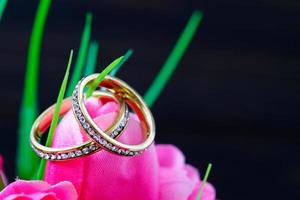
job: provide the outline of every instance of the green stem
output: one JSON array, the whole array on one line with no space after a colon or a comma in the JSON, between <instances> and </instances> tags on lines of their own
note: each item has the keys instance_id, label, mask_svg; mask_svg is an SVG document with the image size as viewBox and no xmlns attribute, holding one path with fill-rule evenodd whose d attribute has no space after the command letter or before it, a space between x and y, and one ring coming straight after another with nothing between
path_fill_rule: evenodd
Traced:
<instances>
[{"instance_id":1,"label":"green stem","mask_svg":"<svg viewBox=\"0 0 300 200\"><path fill-rule=\"evenodd\" d=\"M92 15L91 13L87 13L86 20L83 32L81 39L80 46L76 62L72 75L69 86L68 85L66 96L71 96L73 90L77 83L80 79L83 72L83 67L84 69L87 54L90 38L92 26Z\"/></svg>"},{"instance_id":2,"label":"green stem","mask_svg":"<svg viewBox=\"0 0 300 200\"><path fill-rule=\"evenodd\" d=\"M167 59L163 65L160 71L147 91L144 96L145 101L148 105L149 107L153 107L152 106L165 86L167 82L170 78L175 70L183 55L191 41L202 19L203 14L199 11L194 11L181 35L175 45L172 51Z\"/></svg>"},{"instance_id":3,"label":"green stem","mask_svg":"<svg viewBox=\"0 0 300 200\"><path fill-rule=\"evenodd\" d=\"M27 179L31 178L35 171L38 165L38 158L32 150L29 143L29 133L32 125L37 115L37 106L38 98L37 100L38 83L37 85L39 69L40 61L41 43L43 35L46 20L51 3L51 0L41 0L38 7L34 22L29 44L29 47L27 60L23 98L20 110L19 121L18 139L17 160L17 173L19 177L23 179Z\"/></svg>"},{"instance_id":4,"label":"green stem","mask_svg":"<svg viewBox=\"0 0 300 200\"><path fill-rule=\"evenodd\" d=\"M88 52L86 66L84 74L84 76L90 75L90 74L94 73L96 66L98 53L98 49L99 47L98 42L94 41L93 40L90 44Z\"/></svg>"},{"instance_id":5,"label":"green stem","mask_svg":"<svg viewBox=\"0 0 300 200\"><path fill-rule=\"evenodd\" d=\"M205 173L205 175L201 185L200 188L199 192L196 198L196 200L200 200L204 189L205 185L207 182L212 166L212 165L213 164L209 163Z\"/></svg>"}]
</instances>

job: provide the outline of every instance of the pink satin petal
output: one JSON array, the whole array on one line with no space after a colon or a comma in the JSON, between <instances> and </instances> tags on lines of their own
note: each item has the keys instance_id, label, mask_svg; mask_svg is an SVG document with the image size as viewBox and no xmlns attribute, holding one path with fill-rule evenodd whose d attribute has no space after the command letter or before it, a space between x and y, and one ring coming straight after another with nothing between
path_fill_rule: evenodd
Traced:
<instances>
[{"instance_id":1,"label":"pink satin petal","mask_svg":"<svg viewBox=\"0 0 300 200\"><path fill-rule=\"evenodd\" d=\"M193 190L196 186L197 180L193 179L190 178L184 166L182 165L180 169L179 167L175 168L174 166L168 167L161 167L160 165L159 174L159 187L160 195L159 200L169 200L167 199L178 200L187 199L189 196L193 191Z\"/></svg>"},{"instance_id":2,"label":"pink satin petal","mask_svg":"<svg viewBox=\"0 0 300 200\"><path fill-rule=\"evenodd\" d=\"M73 200L78 198L76 191L72 183L68 182L62 182L52 186L49 184L43 181L31 181L17 180L9 185L2 191L0 193L0 199L7 200L28 200L26 199L33 200L57 200L61 199L68 200Z\"/></svg>"},{"instance_id":3,"label":"pink satin petal","mask_svg":"<svg viewBox=\"0 0 300 200\"><path fill-rule=\"evenodd\" d=\"M46 173L46 180L52 183L58 182L64 180L69 180L75 185L77 190L80 195L81 199L104 199L108 198L119 199L130 199L139 197L139 199L157 199L158 193L158 179L157 172L158 168L156 154L154 146L152 146L141 156L137 156L130 158L120 156L112 154L106 151L101 151L93 155L81 159L77 159L73 161L57 162L48 162ZM127 128L123 134L128 136L119 139L128 142L135 142L142 134L142 130L139 123L135 120L131 118ZM106 129L116 116L116 113L110 113L108 114L100 116L93 120L103 129ZM60 141L60 143L64 143L66 137L63 137L64 127L70 125L64 125L65 126L58 127L55 139ZM81 169L81 165L78 171L78 165L73 163L74 162L85 163L83 171ZM133 185L138 184L139 190L137 191ZM76 138L80 132L78 129L75 134ZM100 187L102 192L89 192L92 191L99 191ZM66 116L66 120L70 120L67 114ZM87 190L81 189L83 188L90 188ZM66 122L62 121L61 123L63 124ZM154 175L149 177L149 174ZM66 141L65 143L70 143Z\"/></svg>"},{"instance_id":4,"label":"pink satin petal","mask_svg":"<svg viewBox=\"0 0 300 200\"><path fill-rule=\"evenodd\" d=\"M193 191L188 199L189 200L194 200L198 194L200 189L200 184L201 186L202 181L200 181L199 174L197 169L190 165L186 165L185 168L187 172L187 174L190 178L192 180L197 182L196 186L195 186ZM202 192L201 200L215 200L216 198L216 193L214 188L210 183L206 183L206 184L204 187L203 194Z\"/></svg>"},{"instance_id":5,"label":"pink satin petal","mask_svg":"<svg viewBox=\"0 0 300 200\"><path fill-rule=\"evenodd\" d=\"M55 194L58 199L71 199L69 200L77 199L78 197L77 193L74 187L71 183L66 181L61 181L63 182L59 182L59 183L52 186L51 187L51 188L47 190L50 192L56 193Z\"/></svg>"},{"instance_id":6,"label":"pink satin petal","mask_svg":"<svg viewBox=\"0 0 300 200\"><path fill-rule=\"evenodd\" d=\"M111 113L104 114L93 119L94 122L103 130L104 130L108 129L112 122L114 122L111 120L115 120L117 116L117 113L115 112L109 112Z\"/></svg>"},{"instance_id":7,"label":"pink satin petal","mask_svg":"<svg viewBox=\"0 0 300 200\"><path fill-rule=\"evenodd\" d=\"M84 182L83 184L90 189L82 191L81 199L133 199L158 200L158 192L157 159L154 144L150 148L141 155L133 157L124 157L113 154L106 151L102 151L86 158L86 168ZM142 135L142 130L139 123L131 117L128 126L119 141L135 142L138 135ZM100 127L105 127L100 124L105 124L112 121L111 120L114 116L111 114L107 114L99 117L95 120ZM89 191L98 191L93 193Z\"/></svg>"},{"instance_id":8,"label":"pink satin petal","mask_svg":"<svg viewBox=\"0 0 300 200\"><path fill-rule=\"evenodd\" d=\"M84 165L84 159L77 159L66 162L56 162L48 161L46 167L45 180L50 183L54 184L64 180L72 182L76 188L76 189L80 195L81 188L82 188ZM71 110L63 117L63 118L56 128L52 146L55 147L66 147L81 144L86 140L87 136L83 133L78 124ZM90 98L86 103L86 107L95 109L95 106L100 106L103 104L95 98ZM101 128L106 129L106 126Z\"/></svg>"},{"instance_id":9,"label":"pink satin petal","mask_svg":"<svg viewBox=\"0 0 300 200\"><path fill-rule=\"evenodd\" d=\"M175 168L182 168L184 165L185 159L183 154L176 146L172 145L157 145L157 148L156 146L159 162L160 167Z\"/></svg>"},{"instance_id":10,"label":"pink satin petal","mask_svg":"<svg viewBox=\"0 0 300 200\"><path fill-rule=\"evenodd\" d=\"M160 163L160 186L159 184L160 192L160 200L169 200L167 199L178 200L185 199L194 200L199 191L199 175L197 170L193 167L184 163L184 157L180 150L172 145L157 145L157 151ZM208 183L205 187L202 196L202 200L215 200L215 192L213 187Z\"/></svg>"},{"instance_id":11,"label":"pink satin petal","mask_svg":"<svg viewBox=\"0 0 300 200\"><path fill-rule=\"evenodd\" d=\"M203 194L202 192L201 200L215 200L216 198L216 193L214 188L210 183L206 183L206 185L204 187ZM195 200L198 194L200 189L200 185L201 185L199 181L197 184L197 185L190 196L189 196L188 200Z\"/></svg>"},{"instance_id":12,"label":"pink satin petal","mask_svg":"<svg viewBox=\"0 0 300 200\"><path fill-rule=\"evenodd\" d=\"M192 180L198 182L200 178L198 170L194 167L188 164L185 164L184 168L187 173L187 176Z\"/></svg>"},{"instance_id":13,"label":"pink satin petal","mask_svg":"<svg viewBox=\"0 0 300 200\"><path fill-rule=\"evenodd\" d=\"M92 118L95 118L97 116L100 116L104 114L107 114L111 112L118 112L119 110L119 106L116 102L110 101L112 102L108 102L101 107L100 109L96 110L96 115L95 117Z\"/></svg>"},{"instance_id":14,"label":"pink satin petal","mask_svg":"<svg viewBox=\"0 0 300 200\"><path fill-rule=\"evenodd\" d=\"M197 170L190 166L185 164L185 160L181 151L172 145L156 145L152 144L143 154L133 157L124 157L113 154L103 150L93 155L71 161L57 162L48 162L46 170L46 180L52 184L65 180L71 181L75 186L81 199L122 199L126 200L133 199L158 200L183 200L190 199L198 189L199 177ZM54 145L67 146L80 143L85 134L81 132L74 117L69 112L60 123L55 133ZM93 108L97 114L94 120L104 131L115 119L117 115L115 102L107 102L99 108ZM131 114L128 126L125 131L118 139L124 143L133 144L139 143L143 138L142 129L139 121L136 116ZM214 187L209 188L205 188L203 196L208 196L206 200L211 200L211 196L215 195Z\"/></svg>"},{"instance_id":15,"label":"pink satin petal","mask_svg":"<svg viewBox=\"0 0 300 200\"><path fill-rule=\"evenodd\" d=\"M200 189L200 183L201 185L202 181L200 181L198 170L192 166L187 164L185 167L185 168L190 179L197 182L196 186L195 186L193 191L188 199L189 200L194 200L198 194ZM204 189L202 195L201 200L215 200L216 198L216 192L214 188L210 183L206 183L206 184L204 187Z\"/></svg>"},{"instance_id":16,"label":"pink satin petal","mask_svg":"<svg viewBox=\"0 0 300 200\"><path fill-rule=\"evenodd\" d=\"M97 113L96 113L98 109L98 108L102 106L102 103L100 99L99 101L99 98L92 97L90 98L86 101L85 100L85 105L88 112L92 118L96 117L97 115Z\"/></svg>"},{"instance_id":17,"label":"pink satin petal","mask_svg":"<svg viewBox=\"0 0 300 200\"><path fill-rule=\"evenodd\" d=\"M10 195L6 197L3 199L1 200L33 200L32 197L30 197L26 195L19 195L14 194Z\"/></svg>"},{"instance_id":18,"label":"pink satin petal","mask_svg":"<svg viewBox=\"0 0 300 200\"><path fill-rule=\"evenodd\" d=\"M168 199L176 200L180 200L187 199L189 196L193 191L193 189L196 185L196 183L188 178L185 174L185 172L180 170L176 170L172 171L165 168L160 168L160 172L159 181L160 179L159 185L159 189L160 193L159 200L170 200Z\"/></svg>"},{"instance_id":19,"label":"pink satin petal","mask_svg":"<svg viewBox=\"0 0 300 200\"><path fill-rule=\"evenodd\" d=\"M74 116L72 111L71 110L67 112L58 125L55 130L55 132L52 145L54 147L66 147L74 145L81 144L83 141L83 139L80 128ZM64 139L62 140L61 138L63 137Z\"/></svg>"},{"instance_id":20,"label":"pink satin petal","mask_svg":"<svg viewBox=\"0 0 300 200\"><path fill-rule=\"evenodd\" d=\"M14 194L9 196L4 199L5 200L58 200L58 199L55 194L56 193L36 193L34 194L27 195L23 194L19 194L19 195Z\"/></svg>"},{"instance_id":21,"label":"pink satin petal","mask_svg":"<svg viewBox=\"0 0 300 200\"><path fill-rule=\"evenodd\" d=\"M30 194L39 191L47 190L50 186L49 184L43 181L32 181L18 180L12 183L1 191L0 194L0 199L4 199L4 197L8 196L11 194Z\"/></svg>"},{"instance_id":22,"label":"pink satin petal","mask_svg":"<svg viewBox=\"0 0 300 200\"><path fill-rule=\"evenodd\" d=\"M81 190L83 176L84 166L84 160L80 159L76 159L66 162L52 161L48 161L46 167L45 176L45 180L51 184L55 184L61 181L69 181L73 183L79 194ZM75 145L83 143L83 138L79 126L76 121L71 110L64 116L64 117L58 125L55 131L53 142L53 147L66 147Z\"/></svg>"},{"instance_id":23,"label":"pink satin petal","mask_svg":"<svg viewBox=\"0 0 300 200\"><path fill-rule=\"evenodd\" d=\"M92 119L100 115L109 113L110 112L118 112L119 108L119 106L116 102L112 101L107 101L103 104L101 100L99 98L91 97L85 103L86 108Z\"/></svg>"},{"instance_id":24,"label":"pink satin petal","mask_svg":"<svg viewBox=\"0 0 300 200\"><path fill-rule=\"evenodd\" d=\"M136 128L134 129L133 129L129 126L128 125L125 129L125 132L118 137L118 141L121 141L122 143L129 144L138 144L142 142L144 138L143 131L139 123L140 122L135 119L135 115L131 114L130 115L130 122L128 123L130 125L132 123L129 123L132 121L136 122L134 123L139 125L133 128ZM103 130L107 129L116 118L117 117L117 113L115 112L111 112L107 114L103 114L98 117L97 116L94 120L99 127ZM128 131L129 135L127 133Z\"/></svg>"}]
</instances>

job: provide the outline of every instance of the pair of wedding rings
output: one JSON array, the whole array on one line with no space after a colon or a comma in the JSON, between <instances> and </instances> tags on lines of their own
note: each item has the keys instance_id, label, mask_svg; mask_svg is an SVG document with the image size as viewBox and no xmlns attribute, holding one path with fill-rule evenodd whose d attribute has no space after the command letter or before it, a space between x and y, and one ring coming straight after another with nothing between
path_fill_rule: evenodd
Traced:
<instances>
[{"instance_id":1,"label":"pair of wedding rings","mask_svg":"<svg viewBox=\"0 0 300 200\"><path fill-rule=\"evenodd\" d=\"M95 90L92 96L98 98L106 98L111 99L118 103L120 108L117 117L110 127L105 130L103 130L95 123L85 107L86 96L84 92L85 87L91 85L98 75L99 74L92 74L79 81L73 92L72 96L63 101L59 114L61 116L68 112L72 108L73 113L80 127L88 136L89 140L82 144L69 147L58 148L56 147L47 147L41 144L41 136L49 127L53 118L55 105L53 105L46 110L37 118L32 127L30 134L30 140L32 148L41 158L54 161L67 160L89 155L103 149L118 155L127 156L133 156L141 153L153 143L155 135L155 124L152 115L150 111L138 93L127 84L119 79L108 76L101 82L99 86L103 90ZM141 125L145 136L143 142L139 144L126 144L116 140L125 130L129 120L129 110L128 106L136 113Z\"/></svg>"}]
</instances>

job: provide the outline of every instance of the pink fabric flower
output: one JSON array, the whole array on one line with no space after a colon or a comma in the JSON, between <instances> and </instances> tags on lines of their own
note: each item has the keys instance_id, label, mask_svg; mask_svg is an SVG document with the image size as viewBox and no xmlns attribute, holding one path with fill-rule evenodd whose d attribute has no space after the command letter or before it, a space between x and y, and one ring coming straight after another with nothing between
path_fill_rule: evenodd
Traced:
<instances>
[{"instance_id":1,"label":"pink fabric flower","mask_svg":"<svg viewBox=\"0 0 300 200\"><path fill-rule=\"evenodd\" d=\"M122 157L102 150L90 156L74 160L62 162L47 162L45 177L46 181L52 184L65 180L72 182L76 188L79 195L79 199L85 200L94 199L102 199L100 200L112 199L135 200L133 199L154 200L194 200L199 189L200 181L197 170L190 165L186 165L183 154L175 147L171 145L156 145L152 144L143 154L132 157ZM53 146L58 147L68 146L82 143L86 138L85 134L81 132L79 127L71 111L69 111L59 124L55 132ZM107 102L103 103L96 99L91 99L86 104L88 110L91 116L94 120L102 129L106 129L114 120L117 114L119 108L115 102ZM131 144L138 143L142 140L142 129L139 121L136 116L131 114L129 123L124 133L117 139L122 142ZM215 200L215 190L210 184L206 184L201 200Z\"/></svg>"},{"instance_id":2,"label":"pink fabric flower","mask_svg":"<svg viewBox=\"0 0 300 200\"><path fill-rule=\"evenodd\" d=\"M72 183L64 181L56 184L52 186L44 181L31 181L17 180L9 185L2 191L0 193L0 199L3 200L74 200L78 199L77 193Z\"/></svg>"}]
</instances>

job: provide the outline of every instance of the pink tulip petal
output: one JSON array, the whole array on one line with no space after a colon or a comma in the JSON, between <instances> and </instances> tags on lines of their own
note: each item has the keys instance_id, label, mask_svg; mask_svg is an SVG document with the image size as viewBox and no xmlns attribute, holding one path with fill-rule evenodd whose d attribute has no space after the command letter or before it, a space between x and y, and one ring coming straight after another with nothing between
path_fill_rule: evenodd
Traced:
<instances>
[{"instance_id":1,"label":"pink tulip petal","mask_svg":"<svg viewBox=\"0 0 300 200\"><path fill-rule=\"evenodd\" d=\"M206 183L204 187L203 194L202 192L201 200L215 200L216 198L216 193L214 188L210 183ZM195 200L200 190L200 187L201 183L199 182L198 181L197 185L190 196L189 196L188 200Z\"/></svg>"},{"instance_id":2,"label":"pink tulip petal","mask_svg":"<svg viewBox=\"0 0 300 200\"><path fill-rule=\"evenodd\" d=\"M118 104L117 104L114 102L107 102L107 103L103 105L100 109L96 110L96 115L95 117L92 118L95 118L97 116L103 115L103 114L107 114L113 112L117 112L119 111L119 107Z\"/></svg>"},{"instance_id":3,"label":"pink tulip petal","mask_svg":"<svg viewBox=\"0 0 300 200\"><path fill-rule=\"evenodd\" d=\"M159 163L161 167L174 168L180 168L184 165L185 159L183 154L176 146L172 145L157 145L157 148L156 146L159 162Z\"/></svg>"},{"instance_id":4,"label":"pink tulip petal","mask_svg":"<svg viewBox=\"0 0 300 200\"><path fill-rule=\"evenodd\" d=\"M2 190L0 194L0 199L2 199L4 197L9 195L10 194L31 194L36 192L39 191L47 190L50 186L49 184L43 181L30 181L18 180L12 183L7 187Z\"/></svg>"},{"instance_id":5,"label":"pink tulip petal","mask_svg":"<svg viewBox=\"0 0 300 200\"><path fill-rule=\"evenodd\" d=\"M187 199L194 200L196 196L195 197L194 193L197 195L199 191L199 175L197 170L193 167L184 163L184 156L179 149L172 145L158 145L156 147L160 163L160 196L159 200L169 200L167 199L178 200ZM215 192L213 187L208 183L205 187L203 193L202 200L215 200Z\"/></svg>"},{"instance_id":6,"label":"pink tulip petal","mask_svg":"<svg viewBox=\"0 0 300 200\"><path fill-rule=\"evenodd\" d=\"M51 186L51 188L47 191L55 193L58 198L61 199L76 199L78 198L77 193L74 187L71 183L66 181L63 181Z\"/></svg>"},{"instance_id":7,"label":"pink tulip petal","mask_svg":"<svg viewBox=\"0 0 300 200\"><path fill-rule=\"evenodd\" d=\"M2 191L0 193L0 199L7 200L28 200L26 199L33 200L57 200L61 199L68 200L73 200L78 198L76 191L72 183L68 182L61 182L57 184L52 186L49 184L43 181L31 181L17 180L9 185Z\"/></svg>"},{"instance_id":8,"label":"pink tulip petal","mask_svg":"<svg viewBox=\"0 0 300 200\"><path fill-rule=\"evenodd\" d=\"M184 156L180 150L172 145L156 145L152 144L143 154L132 157L122 157L103 150L89 156L71 161L57 162L48 162L46 170L46 175L45 180L52 184L57 183L63 180L68 180L74 184L81 199L122 199L127 200L132 199L155 200L185 200L190 199L197 189L199 183L199 176L197 170L190 166L185 164ZM80 129L70 111L63 119L56 129L54 141L54 146L68 146L81 143L84 139L85 135ZM98 103L94 101L90 104L85 104L93 109L89 112L95 112L94 120L100 128L105 129L115 120L117 114L118 106L115 102L105 102L96 109ZM139 121L135 115L130 115L129 124L125 131L118 139L124 143L133 144L140 143L144 138L142 129ZM203 197L208 195L210 197L202 200L211 200L210 196L215 195L214 189L208 184L204 191Z\"/></svg>"},{"instance_id":9,"label":"pink tulip petal","mask_svg":"<svg viewBox=\"0 0 300 200\"><path fill-rule=\"evenodd\" d=\"M33 200L33 198L28 196L24 194L11 194L13 195L9 195L9 196L4 198L3 200Z\"/></svg>"},{"instance_id":10,"label":"pink tulip petal","mask_svg":"<svg viewBox=\"0 0 300 200\"><path fill-rule=\"evenodd\" d=\"M99 107L102 107L103 103L102 105L102 101L97 98L92 97L88 99L89 100L85 102L86 107L88 112L92 118L96 117L97 115L97 111Z\"/></svg>"},{"instance_id":11,"label":"pink tulip petal","mask_svg":"<svg viewBox=\"0 0 300 200\"><path fill-rule=\"evenodd\" d=\"M157 153L159 158L160 166L159 180L160 180L159 186L160 190L160 195L159 200L170 200L168 199L176 200L180 200L187 199L192 192L194 187L196 186L197 180L190 179L187 171L185 168L184 159L183 155L179 149L172 145L157 145Z\"/></svg>"},{"instance_id":12,"label":"pink tulip petal","mask_svg":"<svg viewBox=\"0 0 300 200\"><path fill-rule=\"evenodd\" d=\"M27 194L29 195L21 194L14 194L9 196L4 199L5 200L56 200L58 199L55 194L55 193L37 193L33 194Z\"/></svg>"},{"instance_id":13,"label":"pink tulip petal","mask_svg":"<svg viewBox=\"0 0 300 200\"><path fill-rule=\"evenodd\" d=\"M198 170L194 167L188 164L185 164L184 168L187 173L187 176L192 180L196 182L200 181L199 180L199 174Z\"/></svg>"},{"instance_id":14,"label":"pink tulip petal","mask_svg":"<svg viewBox=\"0 0 300 200\"><path fill-rule=\"evenodd\" d=\"M126 199L138 198L143 199L157 199L158 192L157 176L149 176L149 174L157 174L157 160L154 146L152 146L141 156L137 156L130 158L115 155L103 150L93 155L81 159L77 159L73 161L57 162L48 162L45 180L53 184L62 180L70 180L75 186L82 199L106 199L110 198L117 199L119 198ZM131 137L120 137L120 141L127 142L136 142L142 136L142 130L139 123L134 119L131 118L129 123L123 135L131 135ZM94 120L102 129L106 129L116 116L116 113L109 113L98 117ZM59 140L62 144L67 137L62 136L67 132L64 132L66 126L70 125L59 125L57 129L55 140ZM80 132L78 129L73 137L78 137ZM131 186L139 183L139 190ZM69 112L64 119L70 121ZM80 166L78 171L78 163L74 164L73 162L79 162ZM90 189L86 190L81 189L83 186ZM66 143L74 142L74 140L70 140ZM65 124L67 122L61 121L61 124ZM137 167L144 170L136 170ZM83 165L85 169L80 169ZM90 192L92 191L98 191L100 192ZM151 195L145 195L151 193Z\"/></svg>"},{"instance_id":15,"label":"pink tulip petal","mask_svg":"<svg viewBox=\"0 0 300 200\"><path fill-rule=\"evenodd\" d=\"M157 199L158 192L157 183L158 181L156 176L157 172L157 160L153 144L148 150L141 155L133 157L123 157L110 153L106 151L102 151L87 158L86 166L85 177L83 185L85 185L90 189L83 191L81 197L83 199L143 199L148 200ZM127 135L129 137L120 137L120 141L125 142L136 142L136 136L141 135L142 131L139 122L131 118L130 121L123 135ZM110 114L100 116L95 120L101 128L106 126L100 126L109 122L114 117L111 112ZM100 191L92 194L90 191ZM95 180L97 180L97 184L95 184Z\"/></svg>"},{"instance_id":16,"label":"pink tulip petal","mask_svg":"<svg viewBox=\"0 0 300 200\"><path fill-rule=\"evenodd\" d=\"M61 181L69 181L73 183L79 194L82 186L84 167L84 159L74 159L76 160L71 160L67 162L58 162L48 161L46 167L45 176L45 180L51 184L55 184ZM53 143L53 147L64 147L71 146L83 143L83 137L80 131L79 125L77 124L76 120L73 115L72 111L69 111L64 117L58 125L55 132Z\"/></svg>"}]
</instances>

